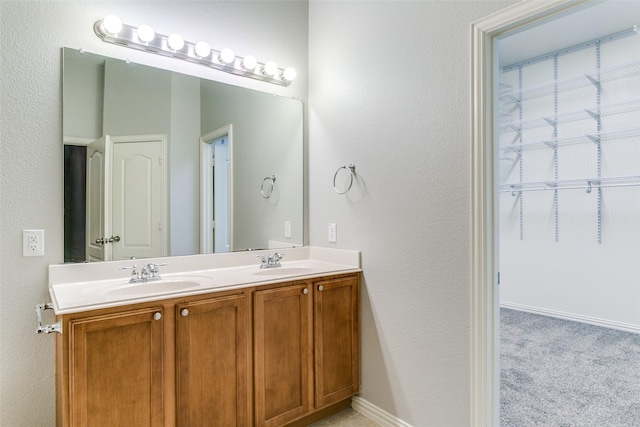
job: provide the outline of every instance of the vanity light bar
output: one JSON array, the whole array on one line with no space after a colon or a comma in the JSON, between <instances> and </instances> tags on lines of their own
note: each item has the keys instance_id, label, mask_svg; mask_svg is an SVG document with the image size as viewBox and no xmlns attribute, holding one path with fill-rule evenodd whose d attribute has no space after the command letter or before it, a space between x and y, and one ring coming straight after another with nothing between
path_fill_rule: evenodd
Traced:
<instances>
[{"instance_id":1,"label":"vanity light bar","mask_svg":"<svg viewBox=\"0 0 640 427\"><path fill-rule=\"evenodd\" d=\"M161 55L180 59L233 74L268 82L286 87L296 78L296 70L290 67L285 69L279 68L272 60L265 63L258 62L255 57L249 55L244 57L236 56L231 49L213 50L204 40L194 43L184 40L179 34L172 34L168 36L154 32L152 28L147 25L136 27L121 23L119 19L111 15L95 22L94 31L99 38L106 42Z\"/></svg>"}]
</instances>

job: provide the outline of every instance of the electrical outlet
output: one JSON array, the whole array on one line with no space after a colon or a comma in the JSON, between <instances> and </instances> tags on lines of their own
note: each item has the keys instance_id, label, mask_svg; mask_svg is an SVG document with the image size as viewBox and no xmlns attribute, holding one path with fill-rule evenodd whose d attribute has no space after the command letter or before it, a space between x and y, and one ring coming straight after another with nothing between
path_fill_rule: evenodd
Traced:
<instances>
[{"instance_id":1,"label":"electrical outlet","mask_svg":"<svg viewBox=\"0 0 640 427\"><path fill-rule=\"evenodd\" d=\"M284 237L287 238L291 238L292 236L292 226L291 221L285 221L284 226Z\"/></svg>"},{"instance_id":2,"label":"electrical outlet","mask_svg":"<svg viewBox=\"0 0 640 427\"><path fill-rule=\"evenodd\" d=\"M44 230L23 230L23 256L27 257L34 256L44 256Z\"/></svg>"},{"instance_id":3,"label":"electrical outlet","mask_svg":"<svg viewBox=\"0 0 640 427\"><path fill-rule=\"evenodd\" d=\"M336 223L329 223L328 226L328 241L332 243L338 242L337 241L337 227Z\"/></svg>"}]
</instances>

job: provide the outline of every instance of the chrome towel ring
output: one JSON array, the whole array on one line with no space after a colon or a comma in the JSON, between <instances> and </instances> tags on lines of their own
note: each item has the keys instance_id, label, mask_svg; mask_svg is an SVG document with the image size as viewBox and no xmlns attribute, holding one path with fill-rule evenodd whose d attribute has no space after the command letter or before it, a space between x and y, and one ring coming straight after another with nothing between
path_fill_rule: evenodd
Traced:
<instances>
[{"instance_id":1,"label":"chrome towel ring","mask_svg":"<svg viewBox=\"0 0 640 427\"><path fill-rule=\"evenodd\" d=\"M273 175L270 177L268 176L264 178L261 184L261 190L260 190L263 198L268 199L271 195L273 191L275 180L276 182L276 177L277 176Z\"/></svg>"},{"instance_id":2,"label":"chrome towel ring","mask_svg":"<svg viewBox=\"0 0 640 427\"><path fill-rule=\"evenodd\" d=\"M339 194L344 194L350 190L353 184L354 179L355 175L355 164L350 164L348 165L344 165L338 168L334 175L333 180L333 186L335 191ZM350 175L349 179L349 183L347 187L344 191L340 191L336 186L336 179L338 175L343 168L348 171Z\"/></svg>"}]
</instances>

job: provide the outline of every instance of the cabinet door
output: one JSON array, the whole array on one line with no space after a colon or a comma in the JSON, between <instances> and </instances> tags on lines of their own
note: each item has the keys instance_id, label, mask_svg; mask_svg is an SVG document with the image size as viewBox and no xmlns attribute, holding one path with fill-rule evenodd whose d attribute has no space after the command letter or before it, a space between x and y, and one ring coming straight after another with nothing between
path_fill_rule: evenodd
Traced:
<instances>
[{"instance_id":1,"label":"cabinet door","mask_svg":"<svg viewBox=\"0 0 640 427\"><path fill-rule=\"evenodd\" d=\"M71 425L96 427L133 426L163 426L163 331L162 308L138 310L74 320L70 324L70 399Z\"/></svg>"},{"instance_id":2,"label":"cabinet door","mask_svg":"<svg viewBox=\"0 0 640 427\"><path fill-rule=\"evenodd\" d=\"M249 352L248 348L249 340L247 309L247 297L243 294L183 304L176 306L176 351L177 425L195 427L199 426L216 427L248 426L250 414L249 405Z\"/></svg>"},{"instance_id":3,"label":"cabinet door","mask_svg":"<svg viewBox=\"0 0 640 427\"><path fill-rule=\"evenodd\" d=\"M255 397L255 427L278 426L308 413L310 409L311 390L311 325L310 321L311 311L311 299L310 290L306 284L254 292L254 351Z\"/></svg>"},{"instance_id":4,"label":"cabinet door","mask_svg":"<svg viewBox=\"0 0 640 427\"><path fill-rule=\"evenodd\" d=\"M315 358L315 403L317 409L349 397L358 392L359 386L359 283L358 276L348 277L314 282Z\"/></svg>"}]
</instances>

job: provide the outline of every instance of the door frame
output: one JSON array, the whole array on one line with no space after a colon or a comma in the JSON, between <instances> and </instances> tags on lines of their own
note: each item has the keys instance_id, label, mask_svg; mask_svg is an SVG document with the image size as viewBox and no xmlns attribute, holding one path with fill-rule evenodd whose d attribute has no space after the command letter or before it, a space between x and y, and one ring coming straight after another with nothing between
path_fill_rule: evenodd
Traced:
<instances>
[{"instance_id":1,"label":"door frame","mask_svg":"<svg viewBox=\"0 0 640 427\"><path fill-rule=\"evenodd\" d=\"M229 171L229 206L228 210L229 226L229 245L230 251L233 251L233 143L233 125L229 124L219 128L200 137L200 249L200 254L213 253L214 249L214 241L211 231L211 218L213 218L213 207L211 201L213 193L213 173L210 161L213 151L212 143L226 135L228 139Z\"/></svg>"},{"instance_id":2,"label":"door frame","mask_svg":"<svg viewBox=\"0 0 640 427\"><path fill-rule=\"evenodd\" d=\"M497 66L496 38L506 33L542 20L551 18L570 9L584 5L591 0L549 0L545 1L523 1L472 23L471 116L471 294L471 387L470 394L471 426L498 426L500 421L499 413L500 395L499 344L499 331L498 250L499 235L498 218L499 208L497 194L499 179L497 171L497 153L493 125L498 106L493 97L498 75L493 73Z\"/></svg>"}]
</instances>

